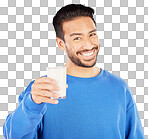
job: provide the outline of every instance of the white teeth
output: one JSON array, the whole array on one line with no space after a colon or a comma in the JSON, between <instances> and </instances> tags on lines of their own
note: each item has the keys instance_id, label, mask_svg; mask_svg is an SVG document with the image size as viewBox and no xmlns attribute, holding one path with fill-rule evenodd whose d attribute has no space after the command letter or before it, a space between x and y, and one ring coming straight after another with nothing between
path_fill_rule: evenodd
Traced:
<instances>
[{"instance_id":1,"label":"white teeth","mask_svg":"<svg viewBox=\"0 0 148 139\"><path fill-rule=\"evenodd\" d=\"M89 53L85 53L81 55L88 56L89 56L93 54L93 52Z\"/></svg>"}]
</instances>

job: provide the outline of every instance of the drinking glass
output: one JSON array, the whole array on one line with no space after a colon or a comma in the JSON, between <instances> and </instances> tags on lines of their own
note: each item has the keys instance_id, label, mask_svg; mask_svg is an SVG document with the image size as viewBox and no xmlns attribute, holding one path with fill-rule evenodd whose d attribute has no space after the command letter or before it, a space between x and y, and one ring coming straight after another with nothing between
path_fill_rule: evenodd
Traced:
<instances>
[{"instance_id":1,"label":"drinking glass","mask_svg":"<svg viewBox=\"0 0 148 139\"><path fill-rule=\"evenodd\" d=\"M46 68L47 72L47 77L51 78L55 80L56 80L57 84L56 85L61 88L60 89L59 91L51 91L60 95L59 99L66 99L66 67L64 66L59 66L57 67L48 67ZM52 96L51 99L53 99Z\"/></svg>"}]
</instances>

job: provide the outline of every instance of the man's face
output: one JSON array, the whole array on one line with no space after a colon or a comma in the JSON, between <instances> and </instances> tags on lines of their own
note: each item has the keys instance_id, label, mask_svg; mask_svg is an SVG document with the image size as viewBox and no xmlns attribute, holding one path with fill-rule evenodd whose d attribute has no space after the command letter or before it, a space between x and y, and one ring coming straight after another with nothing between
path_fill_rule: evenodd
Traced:
<instances>
[{"instance_id":1,"label":"man's face","mask_svg":"<svg viewBox=\"0 0 148 139\"><path fill-rule=\"evenodd\" d=\"M93 21L90 17L79 17L69 21L67 21L63 23L64 38L65 42L66 52L68 62L72 62L74 64L78 66L89 68L94 66L96 64L98 52L99 52L100 47L95 25Z\"/></svg>"}]
</instances>

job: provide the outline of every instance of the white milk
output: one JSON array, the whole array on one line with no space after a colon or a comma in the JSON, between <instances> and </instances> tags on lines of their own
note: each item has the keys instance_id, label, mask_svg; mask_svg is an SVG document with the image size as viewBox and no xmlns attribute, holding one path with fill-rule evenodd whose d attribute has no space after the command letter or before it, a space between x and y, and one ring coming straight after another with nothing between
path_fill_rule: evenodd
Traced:
<instances>
[{"instance_id":1,"label":"white milk","mask_svg":"<svg viewBox=\"0 0 148 139\"><path fill-rule=\"evenodd\" d=\"M64 66L59 66L57 67L49 67L45 68L47 69L47 75L48 77L53 79L57 81L57 84L56 85L60 87L60 91L52 91L60 95L61 99L67 98L66 97L66 67Z\"/></svg>"}]
</instances>

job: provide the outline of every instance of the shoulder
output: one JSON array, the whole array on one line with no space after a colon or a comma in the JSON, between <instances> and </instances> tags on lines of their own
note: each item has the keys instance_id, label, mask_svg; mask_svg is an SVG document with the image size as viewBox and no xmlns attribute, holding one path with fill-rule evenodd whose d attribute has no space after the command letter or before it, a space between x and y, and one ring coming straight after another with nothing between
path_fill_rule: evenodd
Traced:
<instances>
[{"instance_id":1,"label":"shoulder","mask_svg":"<svg viewBox=\"0 0 148 139\"><path fill-rule=\"evenodd\" d=\"M103 76L104 74L103 78L106 82L114 86L114 85L117 86L121 86L125 88L129 87L128 86L124 79L119 76L116 75L106 70L103 70Z\"/></svg>"},{"instance_id":2,"label":"shoulder","mask_svg":"<svg viewBox=\"0 0 148 139\"><path fill-rule=\"evenodd\" d=\"M119 96L124 96L125 98L127 110L129 108L135 103L134 100L132 93L129 86L128 85L125 81L125 80L118 76L111 73L106 70L104 70L104 77L106 80L110 85L112 87L117 90L119 91L117 92L121 95Z\"/></svg>"}]
</instances>

